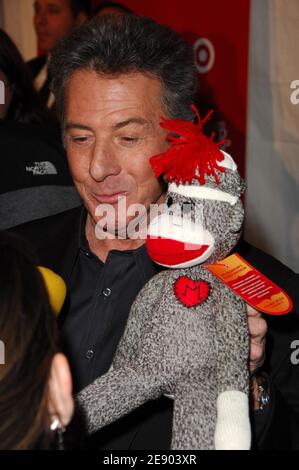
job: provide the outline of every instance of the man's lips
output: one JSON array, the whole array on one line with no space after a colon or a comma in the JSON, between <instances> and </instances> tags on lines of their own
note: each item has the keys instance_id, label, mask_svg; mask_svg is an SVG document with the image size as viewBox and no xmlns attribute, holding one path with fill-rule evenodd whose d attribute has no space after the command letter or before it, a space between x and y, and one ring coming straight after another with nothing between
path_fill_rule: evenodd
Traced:
<instances>
[{"instance_id":1,"label":"man's lips","mask_svg":"<svg viewBox=\"0 0 299 470\"><path fill-rule=\"evenodd\" d=\"M97 202L102 203L108 203L113 204L118 202L119 198L122 198L126 196L127 194L127 192L125 190L124 192L120 192L108 194L109 193L103 194L91 193L92 196Z\"/></svg>"},{"instance_id":2,"label":"man's lips","mask_svg":"<svg viewBox=\"0 0 299 470\"><path fill-rule=\"evenodd\" d=\"M171 239L159 237L154 237L149 235L146 240L146 244L149 255L155 262L166 265L171 266L177 265L197 258L201 256L209 247L208 245L202 245L191 243L187 243L181 242Z\"/></svg>"}]
</instances>

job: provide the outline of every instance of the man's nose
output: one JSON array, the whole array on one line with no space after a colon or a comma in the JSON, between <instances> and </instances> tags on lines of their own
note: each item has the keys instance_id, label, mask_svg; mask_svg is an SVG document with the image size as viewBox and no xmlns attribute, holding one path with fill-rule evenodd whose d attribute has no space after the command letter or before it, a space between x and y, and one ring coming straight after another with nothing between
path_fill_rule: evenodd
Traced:
<instances>
[{"instance_id":1,"label":"man's nose","mask_svg":"<svg viewBox=\"0 0 299 470\"><path fill-rule=\"evenodd\" d=\"M94 147L89 169L89 172L92 178L97 181L101 181L109 176L118 175L121 171L121 167L118 160L116 155L111 146L106 146L98 144Z\"/></svg>"},{"instance_id":2,"label":"man's nose","mask_svg":"<svg viewBox=\"0 0 299 470\"><path fill-rule=\"evenodd\" d=\"M41 25L45 25L47 22L47 15L46 11L42 10L41 10L35 14L35 23L40 26Z\"/></svg>"}]
</instances>

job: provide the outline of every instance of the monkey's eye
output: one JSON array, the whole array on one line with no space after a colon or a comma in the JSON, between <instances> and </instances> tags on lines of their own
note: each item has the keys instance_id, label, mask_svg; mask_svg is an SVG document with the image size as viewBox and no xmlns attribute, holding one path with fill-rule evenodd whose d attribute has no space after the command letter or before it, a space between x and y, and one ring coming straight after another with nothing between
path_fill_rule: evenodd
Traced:
<instances>
[{"instance_id":1,"label":"monkey's eye","mask_svg":"<svg viewBox=\"0 0 299 470\"><path fill-rule=\"evenodd\" d=\"M166 203L168 208L172 206L171 205L173 204L173 199L170 195L167 199Z\"/></svg>"}]
</instances>

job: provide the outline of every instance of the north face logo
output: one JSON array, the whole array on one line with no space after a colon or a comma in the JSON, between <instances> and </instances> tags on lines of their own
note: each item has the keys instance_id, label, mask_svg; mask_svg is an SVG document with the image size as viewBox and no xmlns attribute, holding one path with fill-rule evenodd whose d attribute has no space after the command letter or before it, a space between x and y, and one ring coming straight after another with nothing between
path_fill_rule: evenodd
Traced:
<instances>
[{"instance_id":1,"label":"north face logo","mask_svg":"<svg viewBox=\"0 0 299 470\"><path fill-rule=\"evenodd\" d=\"M57 170L53 164L54 163L48 162L50 161L47 161L43 162L34 162L33 166L29 166L25 168L27 172L32 172L34 176L35 175L56 175L58 174Z\"/></svg>"}]
</instances>

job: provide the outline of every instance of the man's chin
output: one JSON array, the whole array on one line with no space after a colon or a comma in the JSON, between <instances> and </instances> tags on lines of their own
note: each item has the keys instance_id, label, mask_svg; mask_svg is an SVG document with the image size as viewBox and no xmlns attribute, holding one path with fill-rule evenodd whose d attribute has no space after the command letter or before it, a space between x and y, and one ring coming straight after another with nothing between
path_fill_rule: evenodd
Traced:
<instances>
[{"instance_id":1,"label":"man's chin","mask_svg":"<svg viewBox=\"0 0 299 470\"><path fill-rule=\"evenodd\" d=\"M117 210L111 209L112 213L106 212L107 208L103 205L95 206L93 200L91 205L86 203L86 207L93 224L97 238L104 239L142 239L146 240L147 222L147 213L145 209L144 213L131 215L126 214L126 210Z\"/></svg>"},{"instance_id":2,"label":"man's chin","mask_svg":"<svg viewBox=\"0 0 299 470\"><path fill-rule=\"evenodd\" d=\"M38 49L42 51L44 52L42 53L48 54L53 50L54 46L53 44L48 42L49 41L39 41L38 45Z\"/></svg>"},{"instance_id":3,"label":"man's chin","mask_svg":"<svg viewBox=\"0 0 299 470\"><path fill-rule=\"evenodd\" d=\"M103 224L102 225L100 221L98 221L95 226L95 232L96 238L103 240L106 239L127 239L127 227L125 226L118 226L114 224L111 225L107 224Z\"/></svg>"}]
</instances>

